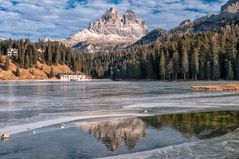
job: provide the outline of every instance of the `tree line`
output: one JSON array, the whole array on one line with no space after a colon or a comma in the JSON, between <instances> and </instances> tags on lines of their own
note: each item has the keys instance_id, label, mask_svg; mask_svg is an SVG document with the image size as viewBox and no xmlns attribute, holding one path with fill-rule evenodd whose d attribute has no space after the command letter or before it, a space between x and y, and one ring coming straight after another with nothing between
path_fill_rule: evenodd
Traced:
<instances>
[{"instance_id":1,"label":"tree line","mask_svg":"<svg viewBox=\"0 0 239 159\"><path fill-rule=\"evenodd\" d=\"M13 48L18 49L18 56L14 58L13 57L14 63L15 62L23 68L31 68L35 66L37 66L37 62L40 62L51 66L54 65L61 65L65 64L69 66L72 70L77 71L82 71L82 66L81 62L82 58L80 54L78 54L72 49L67 47L63 44L59 42L48 41L46 42L40 40L37 42L32 42L28 39L24 39L16 40L9 39L7 40L0 41L0 55L2 58L2 55L7 55L7 51L9 48ZM6 63L7 66L9 63L9 58L7 58Z\"/></svg>"},{"instance_id":2,"label":"tree line","mask_svg":"<svg viewBox=\"0 0 239 159\"><path fill-rule=\"evenodd\" d=\"M227 26L216 31L212 31L190 34L180 35L176 34L166 38L160 42L156 42L149 45L136 46L126 49L110 53L83 54L83 64L85 72L95 78L107 78L111 77L113 79L148 79L171 80L176 80L180 79L187 80L217 80L221 79L230 80L239 80L239 39L238 35L239 31L239 26Z\"/></svg>"}]
</instances>

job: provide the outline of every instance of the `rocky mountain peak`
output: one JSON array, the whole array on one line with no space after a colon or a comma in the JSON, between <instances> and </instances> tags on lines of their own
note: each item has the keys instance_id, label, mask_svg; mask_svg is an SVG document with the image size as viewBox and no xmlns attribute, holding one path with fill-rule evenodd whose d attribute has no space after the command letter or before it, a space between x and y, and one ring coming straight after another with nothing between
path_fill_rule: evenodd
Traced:
<instances>
[{"instance_id":1,"label":"rocky mountain peak","mask_svg":"<svg viewBox=\"0 0 239 159\"><path fill-rule=\"evenodd\" d=\"M102 17L101 20L109 21L110 20L116 20L121 18L121 16L117 9L114 7L110 8Z\"/></svg>"},{"instance_id":2,"label":"rocky mountain peak","mask_svg":"<svg viewBox=\"0 0 239 159\"><path fill-rule=\"evenodd\" d=\"M221 11L222 14L232 14L239 13L239 0L229 0L226 4L222 6Z\"/></svg>"},{"instance_id":3,"label":"rocky mountain peak","mask_svg":"<svg viewBox=\"0 0 239 159\"><path fill-rule=\"evenodd\" d=\"M111 7L108 12L114 13L118 13L118 11L116 7Z\"/></svg>"},{"instance_id":4,"label":"rocky mountain peak","mask_svg":"<svg viewBox=\"0 0 239 159\"><path fill-rule=\"evenodd\" d=\"M126 10L125 15L132 15L136 16L135 12L131 10L127 9L129 10Z\"/></svg>"},{"instance_id":5,"label":"rocky mountain peak","mask_svg":"<svg viewBox=\"0 0 239 159\"><path fill-rule=\"evenodd\" d=\"M127 10L124 15L123 18L124 16L124 20L125 24L133 22L134 23L138 23L142 22L132 10Z\"/></svg>"},{"instance_id":6,"label":"rocky mountain peak","mask_svg":"<svg viewBox=\"0 0 239 159\"><path fill-rule=\"evenodd\" d=\"M88 46L97 46L97 48L103 48L106 46L109 48L115 47L120 45L125 47L133 43L138 40L142 37L148 32L146 23L144 21L137 17L137 16L133 11L129 10L126 11L124 15L121 15L115 7L112 7L101 17L94 22L90 24L88 28L86 29L80 30L67 40L66 44L69 46L74 47L81 48L81 46L84 46L84 48L88 48Z\"/></svg>"}]
</instances>

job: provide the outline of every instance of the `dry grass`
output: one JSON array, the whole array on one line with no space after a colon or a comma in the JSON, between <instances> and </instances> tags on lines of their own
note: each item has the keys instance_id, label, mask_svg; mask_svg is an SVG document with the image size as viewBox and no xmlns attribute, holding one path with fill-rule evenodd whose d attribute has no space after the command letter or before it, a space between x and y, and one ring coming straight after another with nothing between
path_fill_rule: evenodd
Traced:
<instances>
[{"instance_id":1,"label":"dry grass","mask_svg":"<svg viewBox=\"0 0 239 159\"><path fill-rule=\"evenodd\" d=\"M208 90L214 90L221 91L234 90L238 91L239 89L239 85L235 85L231 84L233 85L215 85L201 86L192 86L192 89Z\"/></svg>"},{"instance_id":2,"label":"dry grass","mask_svg":"<svg viewBox=\"0 0 239 159\"><path fill-rule=\"evenodd\" d=\"M49 80L48 75L52 67L55 73L55 74L62 73L71 73L73 72L70 67L67 66L67 65L49 66L45 64L38 62L37 66L35 66L32 68L27 69L21 68L20 69L20 77L17 77L16 74L17 65L15 64L11 61L10 64L9 70L7 71L4 70L5 63L0 63L0 80ZM55 79L57 78L53 78L53 80ZM5 61L5 56L4 59Z\"/></svg>"}]
</instances>

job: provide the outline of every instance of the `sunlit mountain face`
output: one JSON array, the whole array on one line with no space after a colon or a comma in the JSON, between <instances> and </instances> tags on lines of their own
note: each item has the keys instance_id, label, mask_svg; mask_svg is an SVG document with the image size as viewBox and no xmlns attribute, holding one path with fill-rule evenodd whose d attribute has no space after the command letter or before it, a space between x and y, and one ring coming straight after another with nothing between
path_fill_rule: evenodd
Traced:
<instances>
[{"instance_id":1,"label":"sunlit mountain face","mask_svg":"<svg viewBox=\"0 0 239 159\"><path fill-rule=\"evenodd\" d=\"M26 0L12 0L8 1L0 1L0 15L1 13L0 22L1 26L0 31L0 38L28 38L35 40L46 37L59 39L64 38L64 39L69 37L78 30L88 27L89 23L95 20L108 9L113 6L117 8L122 13L129 9L134 11L138 16L146 21L150 30L157 28L170 29L178 25L182 21L186 19L195 19L199 17L204 16L210 13L218 13L220 10L220 6L226 2L226 0L195 0L173 1L164 0L160 1L156 0L147 1L143 0L100 0L96 1L92 0L66 0L62 1L54 0L44 0L40 3L36 1Z\"/></svg>"}]
</instances>

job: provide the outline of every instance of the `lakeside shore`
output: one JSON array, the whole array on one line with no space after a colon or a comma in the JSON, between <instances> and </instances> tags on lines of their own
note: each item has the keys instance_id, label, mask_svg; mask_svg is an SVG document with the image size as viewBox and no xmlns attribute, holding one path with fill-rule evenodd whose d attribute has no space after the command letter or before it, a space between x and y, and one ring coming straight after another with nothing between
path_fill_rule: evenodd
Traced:
<instances>
[{"instance_id":1,"label":"lakeside shore","mask_svg":"<svg viewBox=\"0 0 239 159\"><path fill-rule=\"evenodd\" d=\"M227 90L225 89L236 87L232 90L237 90L236 88L237 86L239 90L239 81L233 81L221 80L217 81L199 80L176 80L172 81L156 80L120 80L116 81L111 79L104 78L106 79L87 79L79 81L66 81L59 79L54 78L52 79L22 79L4 80L0 80L0 83L5 82L79 82L98 81L112 81L117 83L118 82L153 82L172 83L195 83L199 82L202 84L200 85L193 85L192 84L191 89L196 89L209 90L222 90L223 87L227 87L223 90ZM209 84L212 83L214 84ZM215 83L216 81L216 85ZM205 82L205 86L204 84Z\"/></svg>"},{"instance_id":2,"label":"lakeside shore","mask_svg":"<svg viewBox=\"0 0 239 159\"><path fill-rule=\"evenodd\" d=\"M0 84L2 82L77 82L92 81L96 81L96 79L90 79L78 81L64 81L60 79L26 79L22 80L0 80Z\"/></svg>"}]
</instances>

